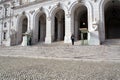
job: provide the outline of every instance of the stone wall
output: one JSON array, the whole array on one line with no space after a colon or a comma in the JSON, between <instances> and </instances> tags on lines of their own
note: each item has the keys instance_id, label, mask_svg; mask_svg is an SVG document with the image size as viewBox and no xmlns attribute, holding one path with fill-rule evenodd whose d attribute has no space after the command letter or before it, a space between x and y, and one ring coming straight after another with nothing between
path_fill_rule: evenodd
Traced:
<instances>
[{"instance_id":1,"label":"stone wall","mask_svg":"<svg viewBox=\"0 0 120 80\"><path fill-rule=\"evenodd\" d=\"M21 38L20 35L21 37L21 21L20 21L23 16L26 16L28 20L28 31L27 29L28 33L30 30L33 31L33 34L36 35L36 31L37 29L35 24L37 23L36 20L37 17L40 17L37 15L40 15L44 13L46 16L46 32L45 43L52 43L54 38L54 19L55 14L60 10L62 10L64 11L65 19L65 31L64 42L67 43L71 43L70 36L71 38L71 34L75 32L74 29L75 27L74 23L75 23L74 19L75 14L74 13L76 9L82 6L85 6L87 9L88 15L87 13L88 19L88 32L89 30L88 37L88 41L89 45L101 45L99 44L105 40L104 34L105 36L104 23L104 7L105 3L109 2L111 0L30 0L29 2L25 4L21 4L18 2L14 3L13 6L14 7L12 12L11 12L13 16L11 17L9 17L10 23L10 25L8 25L8 32L10 32L11 27L13 27L12 30L13 28L16 32L17 36L16 42L19 42ZM36 42L36 37L33 37L33 43ZM0 6L2 7L3 5L1 4ZM4 11L3 14L4 16ZM12 22L13 20L13 23L10 22ZM3 24L1 24L2 25L3 27ZM4 19L6 19L5 17ZM2 23L2 19L1 22ZM96 27L97 25L97 29ZM9 35L9 33L7 34ZM44 1L46 2L43 2ZM11 25L12 23L12 26Z\"/></svg>"}]
</instances>

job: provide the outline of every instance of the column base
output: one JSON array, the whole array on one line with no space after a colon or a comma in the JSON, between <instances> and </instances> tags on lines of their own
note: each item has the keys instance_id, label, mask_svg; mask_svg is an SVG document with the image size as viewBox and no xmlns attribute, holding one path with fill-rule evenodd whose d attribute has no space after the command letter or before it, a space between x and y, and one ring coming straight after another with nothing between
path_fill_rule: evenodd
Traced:
<instances>
[{"instance_id":1,"label":"column base","mask_svg":"<svg viewBox=\"0 0 120 80\"><path fill-rule=\"evenodd\" d=\"M27 36L23 36L23 40L21 46L27 46Z\"/></svg>"},{"instance_id":2,"label":"column base","mask_svg":"<svg viewBox=\"0 0 120 80\"><path fill-rule=\"evenodd\" d=\"M65 36L64 39L64 43L71 43L72 42L71 39L71 35L69 36Z\"/></svg>"},{"instance_id":3,"label":"column base","mask_svg":"<svg viewBox=\"0 0 120 80\"><path fill-rule=\"evenodd\" d=\"M46 37L45 40L45 44L51 44L52 42L52 38L50 37Z\"/></svg>"},{"instance_id":4,"label":"column base","mask_svg":"<svg viewBox=\"0 0 120 80\"><path fill-rule=\"evenodd\" d=\"M11 42L10 38L8 39L7 40L6 42L5 40L5 46L11 46Z\"/></svg>"},{"instance_id":5,"label":"column base","mask_svg":"<svg viewBox=\"0 0 120 80\"><path fill-rule=\"evenodd\" d=\"M92 31L94 32L89 32L88 35L88 44L91 45L100 45L99 32L97 31Z\"/></svg>"}]
</instances>

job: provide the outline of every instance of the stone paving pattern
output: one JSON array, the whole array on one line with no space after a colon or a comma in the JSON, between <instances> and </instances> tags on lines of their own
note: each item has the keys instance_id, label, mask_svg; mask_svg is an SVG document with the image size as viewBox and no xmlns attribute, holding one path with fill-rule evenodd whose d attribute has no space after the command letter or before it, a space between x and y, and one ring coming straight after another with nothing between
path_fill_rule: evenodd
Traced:
<instances>
[{"instance_id":1,"label":"stone paving pattern","mask_svg":"<svg viewBox=\"0 0 120 80\"><path fill-rule=\"evenodd\" d=\"M39 44L41 45L24 47L19 46L7 47L1 46L0 49L0 80L120 80L120 45L110 45L90 46L83 46L76 44L73 46L69 44L67 45L61 45L57 44L47 45Z\"/></svg>"},{"instance_id":2,"label":"stone paving pattern","mask_svg":"<svg viewBox=\"0 0 120 80\"><path fill-rule=\"evenodd\" d=\"M73 60L62 60L48 59L44 59L26 58L4 57L0 57L0 80L120 80L120 62L104 61L91 61Z\"/></svg>"},{"instance_id":3,"label":"stone paving pattern","mask_svg":"<svg viewBox=\"0 0 120 80\"><path fill-rule=\"evenodd\" d=\"M4 56L25 57L41 58L43 58L41 57L45 58L43 57L48 58L46 57L51 58L61 58L76 59L88 59L103 60L120 60L120 45L107 45L93 46L89 46L73 45L75 46L69 45L58 45L60 46L52 45L40 45L38 46L33 46L23 47L19 46L9 47L0 47L0 56Z\"/></svg>"}]
</instances>

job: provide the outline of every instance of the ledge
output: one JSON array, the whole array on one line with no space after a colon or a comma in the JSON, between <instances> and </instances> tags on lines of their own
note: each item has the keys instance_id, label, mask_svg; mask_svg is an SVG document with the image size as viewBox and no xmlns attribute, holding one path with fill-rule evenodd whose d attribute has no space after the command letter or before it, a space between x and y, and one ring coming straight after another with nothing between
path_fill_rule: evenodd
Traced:
<instances>
[{"instance_id":1,"label":"ledge","mask_svg":"<svg viewBox=\"0 0 120 80\"><path fill-rule=\"evenodd\" d=\"M39 0L32 2L24 4L22 4L19 6L15 6L14 9L17 9L25 7L36 4L41 3L48 1L53 1L51 0L44 0L40 1L42 0L37 1Z\"/></svg>"},{"instance_id":2,"label":"ledge","mask_svg":"<svg viewBox=\"0 0 120 80\"><path fill-rule=\"evenodd\" d=\"M0 4L2 4L6 2L13 1L11 0L6 0L4 1L0 1Z\"/></svg>"}]
</instances>

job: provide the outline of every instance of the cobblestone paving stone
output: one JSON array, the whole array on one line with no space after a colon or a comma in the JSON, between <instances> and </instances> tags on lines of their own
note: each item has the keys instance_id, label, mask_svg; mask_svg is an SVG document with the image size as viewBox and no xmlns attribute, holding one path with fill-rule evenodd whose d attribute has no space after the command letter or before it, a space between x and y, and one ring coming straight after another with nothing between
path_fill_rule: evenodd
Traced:
<instances>
[{"instance_id":1,"label":"cobblestone paving stone","mask_svg":"<svg viewBox=\"0 0 120 80\"><path fill-rule=\"evenodd\" d=\"M44 59L26 58L4 57L0 57L0 80L120 80L120 62L106 61L91 61L73 60L62 60L48 59Z\"/></svg>"},{"instance_id":2,"label":"cobblestone paving stone","mask_svg":"<svg viewBox=\"0 0 120 80\"><path fill-rule=\"evenodd\" d=\"M73 45L75 46L67 45L59 45L59 47L57 43L57 45L43 45L23 47L19 46L9 47L3 47L5 46L0 47L0 80L120 80L120 46L118 45L109 45L91 46L87 46ZM55 59L57 58L62 58L60 59ZM42 58L43 56L44 58L44 59Z\"/></svg>"},{"instance_id":3,"label":"cobblestone paving stone","mask_svg":"<svg viewBox=\"0 0 120 80\"><path fill-rule=\"evenodd\" d=\"M81 46L77 45L73 46L69 45L62 45L56 46L52 45L52 46L45 45L43 46L35 46L21 47L19 46L15 47L17 46L11 47L0 47L0 56L11 56L18 57L16 56L21 57L35 57L33 58L37 57L35 58L46 57L44 58L48 57L51 58L49 57L56 58L67 58L82 59L94 59L109 60L120 60L120 46L118 45L109 45L93 46Z\"/></svg>"}]
</instances>

